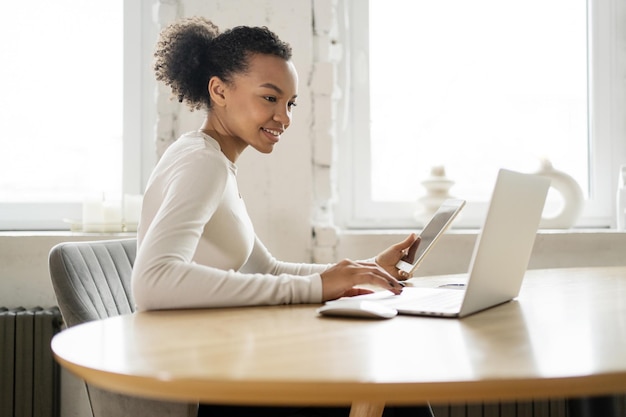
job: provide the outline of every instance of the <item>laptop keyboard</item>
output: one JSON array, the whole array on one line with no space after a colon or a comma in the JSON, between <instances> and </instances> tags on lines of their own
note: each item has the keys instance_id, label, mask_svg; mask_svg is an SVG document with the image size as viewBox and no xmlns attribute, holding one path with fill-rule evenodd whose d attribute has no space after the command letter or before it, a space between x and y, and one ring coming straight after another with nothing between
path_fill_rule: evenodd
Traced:
<instances>
[{"instance_id":1,"label":"laptop keyboard","mask_svg":"<svg viewBox=\"0 0 626 417\"><path fill-rule=\"evenodd\" d=\"M378 301L397 309L407 308L411 308L418 305L420 310L449 310L460 306L462 302L464 294L464 290L456 290L448 289L444 290L438 289L433 289L429 291L421 288L417 291L408 291L405 289L402 295Z\"/></svg>"}]
</instances>

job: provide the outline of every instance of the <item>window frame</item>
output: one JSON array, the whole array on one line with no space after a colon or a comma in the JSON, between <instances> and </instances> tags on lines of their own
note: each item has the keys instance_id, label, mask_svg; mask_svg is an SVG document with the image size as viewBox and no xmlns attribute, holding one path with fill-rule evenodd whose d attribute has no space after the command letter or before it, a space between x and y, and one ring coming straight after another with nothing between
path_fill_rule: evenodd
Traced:
<instances>
[{"instance_id":1,"label":"window frame","mask_svg":"<svg viewBox=\"0 0 626 417\"><path fill-rule=\"evenodd\" d=\"M618 0L588 0L588 11L589 83L594 86L590 91L589 121L591 171L590 176L590 194L576 227L606 228L615 226L615 199L619 166L626 163L626 131L622 116L626 110L624 95L626 88L626 57L625 24L619 20L626 10ZM417 208L414 202L375 202L370 199L370 138L369 125L361 121L369 120L368 29L368 8L366 3L344 0L339 7L340 21L350 22L342 31L341 36L349 53L345 54L339 69L347 81L339 111L338 141L339 157L338 193L340 197L335 214L335 221L341 228L354 229L411 228L417 224L411 213ZM468 228L479 228L489 203L469 201L464 211L462 218L455 222L455 227Z\"/></svg>"},{"instance_id":2,"label":"window frame","mask_svg":"<svg viewBox=\"0 0 626 417\"><path fill-rule=\"evenodd\" d=\"M156 30L155 25L152 21L151 0L123 1L124 50L123 55L123 128L122 193L131 194L140 194L156 159L155 151L148 151L154 148L153 130L156 110L154 105L148 105L155 87L150 65ZM70 226L66 219L79 220L82 216L82 202L47 202L21 203L0 203L0 230L42 231L51 230L69 230Z\"/></svg>"}]
</instances>

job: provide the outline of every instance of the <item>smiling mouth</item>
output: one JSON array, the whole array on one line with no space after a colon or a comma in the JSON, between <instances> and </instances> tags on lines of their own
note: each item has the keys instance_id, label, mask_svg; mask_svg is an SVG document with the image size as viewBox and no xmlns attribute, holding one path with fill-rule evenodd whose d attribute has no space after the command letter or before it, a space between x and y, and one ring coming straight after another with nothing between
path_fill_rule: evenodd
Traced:
<instances>
[{"instance_id":1,"label":"smiling mouth","mask_svg":"<svg viewBox=\"0 0 626 417\"><path fill-rule=\"evenodd\" d=\"M282 134L282 130L276 130L264 128L261 128L261 130L277 138Z\"/></svg>"}]
</instances>

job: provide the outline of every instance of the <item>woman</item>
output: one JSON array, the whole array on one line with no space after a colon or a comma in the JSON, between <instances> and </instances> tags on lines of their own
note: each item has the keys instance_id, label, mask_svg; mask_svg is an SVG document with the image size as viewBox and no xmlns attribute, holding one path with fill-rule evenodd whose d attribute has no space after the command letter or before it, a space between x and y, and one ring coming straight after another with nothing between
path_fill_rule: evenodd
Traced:
<instances>
[{"instance_id":1,"label":"woman","mask_svg":"<svg viewBox=\"0 0 626 417\"><path fill-rule=\"evenodd\" d=\"M184 134L167 149L155 168L146 188L138 234L138 250L133 272L132 285L138 310L306 303L319 303L327 300L370 292L353 287L362 283L386 288L397 294L402 288L397 279L402 279L395 265L415 240L414 235L380 253L375 259L364 262L345 260L333 265L289 263L276 260L256 236L237 186L237 159L246 148L251 147L262 153L270 153L290 124L297 97L297 74L291 59L291 48L266 28L237 27L220 34L217 27L204 18L197 17L177 21L162 32L157 45L155 68L157 79L169 86L180 102L184 102L193 110L203 110L207 114L199 130ZM223 415L327 415L332 411L348 416L346 409L308 409L301 411L283 408L201 407L201 414Z\"/></svg>"}]
</instances>

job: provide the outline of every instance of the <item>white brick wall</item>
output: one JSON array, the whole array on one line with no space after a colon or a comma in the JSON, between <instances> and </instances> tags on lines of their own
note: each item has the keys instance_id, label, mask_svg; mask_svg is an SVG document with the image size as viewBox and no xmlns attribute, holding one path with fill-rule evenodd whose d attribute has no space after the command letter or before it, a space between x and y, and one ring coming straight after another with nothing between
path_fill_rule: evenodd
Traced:
<instances>
[{"instance_id":1,"label":"white brick wall","mask_svg":"<svg viewBox=\"0 0 626 417\"><path fill-rule=\"evenodd\" d=\"M313 152L314 212L312 221L314 230L313 251L313 262L330 263L336 261L336 247L338 240L338 232L334 225L332 209L336 191L334 164L335 158L336 129L338 92L337 77L338 63L341 58L341 48L338 37L337 0L314 0L313 5L314 62L311 86L314 103Z\"/></svg>"}]
</instances>

